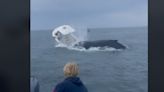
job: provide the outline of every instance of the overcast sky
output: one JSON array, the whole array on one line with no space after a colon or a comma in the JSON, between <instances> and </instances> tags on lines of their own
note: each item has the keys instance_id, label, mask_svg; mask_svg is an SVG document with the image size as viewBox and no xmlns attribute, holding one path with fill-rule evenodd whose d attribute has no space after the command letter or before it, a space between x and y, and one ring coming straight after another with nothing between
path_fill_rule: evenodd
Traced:
<instances>
[{"instance_id":1,"label":"overcast sky","mask_svg":"<svg viewBox=\"0 0 164 92\"><path fill-rule=\"evenodd\" d=\"M52 29L58 26L65 24L67 24L78 27L87 27L91 28L104 27L131 27L142 26L146 26L148 25L147 20L148 22L148 1L146 0L31 0L31 29L33 30Z\"/></svg>"}]
</instances>

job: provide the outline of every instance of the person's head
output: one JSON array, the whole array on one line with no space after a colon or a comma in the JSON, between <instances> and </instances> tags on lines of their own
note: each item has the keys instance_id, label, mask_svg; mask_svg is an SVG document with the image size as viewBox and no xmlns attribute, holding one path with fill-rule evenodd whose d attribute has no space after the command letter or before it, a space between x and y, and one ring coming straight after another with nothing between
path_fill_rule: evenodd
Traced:
<instances>
[{"instance_id":1,"label":"person's head","mask_svg":"<svg viewBox=\"0 0 164 92\"><path fill-rule=\"evenodd\" d=\"M74 77L78 75L79 73L79 69L77 64L72 62L70 62L66 64L63 69L64 73L65 76L68 77Z\"/></svg>"}]
</instances>

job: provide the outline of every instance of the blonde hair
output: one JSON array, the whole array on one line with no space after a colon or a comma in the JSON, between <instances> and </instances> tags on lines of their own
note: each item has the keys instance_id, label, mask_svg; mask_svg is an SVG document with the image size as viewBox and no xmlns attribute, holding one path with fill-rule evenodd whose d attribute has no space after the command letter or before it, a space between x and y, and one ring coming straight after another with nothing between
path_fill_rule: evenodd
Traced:
<instances>
[{"instance_id":1,"label":"blonde hair","mask_svg":"<svg viewBox=\"0 0 164 92\"><path fill-rule=\"evenodd\" d=\"M66 77L70 77L77 76L79 73L79 69L77 64L72 62L70 62L66 64L63 69L64 73L64 74Z\"/></svg>"}]
</instances>

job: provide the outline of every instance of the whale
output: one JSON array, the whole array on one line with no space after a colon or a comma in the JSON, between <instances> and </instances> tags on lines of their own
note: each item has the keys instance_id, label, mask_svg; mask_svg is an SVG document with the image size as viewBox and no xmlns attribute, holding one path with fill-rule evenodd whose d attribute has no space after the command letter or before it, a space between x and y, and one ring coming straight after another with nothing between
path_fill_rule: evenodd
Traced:
<instances>
[{"instance_id":1,"label":"whale","mask_svg":"<svg viewBox=\"0 0 164 92\"><path fill-rule=\"evenodd\" d=\"M74 47L79 47L77 46L84 47L86 49L88 49L94 47L99 47L101 48L110 47L108 48L112 47L110 48L121 49L127 49L125 48L127 47L122 44L117 41L119 40L96 40L94 41L82 41L75 45Z\"/></svg>"},{"instance_id":2,"label":"whale","mask_svg":"<svg viewBox=\"0 0 164 92\"><path fill-rule=\"evenodd\" d=\"M71 33L75 32L75 29L68 25L63 25L61 26L60 26L54 29L52 33L52 35L57 43L60 44L65 45L63 46L67 47L82 48L89 49L93 47L98 47L102 49L107 47L111 48L110 47L112 48L119 49L126 49L126 47L117 40L103 40L87 41L81 41L74 35Z\"/></svg>"}]
</instances>

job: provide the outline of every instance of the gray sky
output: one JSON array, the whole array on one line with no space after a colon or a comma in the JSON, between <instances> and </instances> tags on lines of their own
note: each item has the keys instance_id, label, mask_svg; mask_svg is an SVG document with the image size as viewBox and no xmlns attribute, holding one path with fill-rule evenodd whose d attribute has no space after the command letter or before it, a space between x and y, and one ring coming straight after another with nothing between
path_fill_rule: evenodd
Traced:
<instances>
[{"instance_id":1,"label":"gray sky","mask_svg":"<svg viewBox=\"0 0 164 92\"><path fill-rule=\"evenodd\" d=\"M104 27L131 27L142 26L146 26L148 25L147 20L148 22L148 1L146 0L31 0L31 29L33 30L52 29L58 26L65 24L67 24L78 27L87 27L91 28Z\"/></svg>"}]
</instances>

